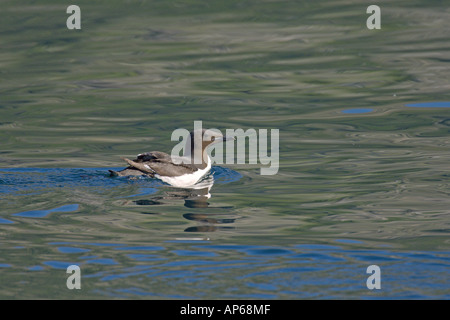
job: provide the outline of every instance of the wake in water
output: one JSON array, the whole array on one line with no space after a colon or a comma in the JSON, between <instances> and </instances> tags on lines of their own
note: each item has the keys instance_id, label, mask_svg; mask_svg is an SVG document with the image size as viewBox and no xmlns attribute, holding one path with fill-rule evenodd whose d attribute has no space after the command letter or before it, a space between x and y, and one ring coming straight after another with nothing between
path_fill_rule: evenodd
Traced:
<instances>
[{"instance_id":1,"label":"wake in water","mask_svg":"<svg viewBox=\"0 0 450 320\"><path fill-rule=\"evenodd\" d=\"M0 169L0 195L5 194L37 192L44 189L61 188L88 187L112 188L121 186L125 183L133 183L141 186L158 188L167 185L158 179L143 177L135 178L129 178L125 177L115 178L110 177L108 169L115 170L119 168L18 168L11 168L9 169ZM209 176L213 178L213 182L219 184L227 183L237 181L243 176L239 173L230 169L216 166L212 168Z\"/></svg>"}]
</instances>

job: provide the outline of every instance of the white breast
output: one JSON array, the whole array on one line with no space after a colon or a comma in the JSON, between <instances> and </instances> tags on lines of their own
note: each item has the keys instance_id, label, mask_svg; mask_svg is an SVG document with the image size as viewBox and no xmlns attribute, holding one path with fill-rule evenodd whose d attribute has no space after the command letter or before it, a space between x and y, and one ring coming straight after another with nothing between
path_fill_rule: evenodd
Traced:
<instances>
[{"instance_id":1,"label":"white breast","mask_svg":"<svg viewBox=\"0 0 450 320\"><path fill-rule=\"evenodd\" d=\"M209 157L208 156L208 160L207 165L205 169L198 170L193 173L174 177L161 176L155 173L155 177L173 186L178 187L187 187L195 185L200 179L208 173L211 168L211 161Z\"/></svg>"}]
</instances>

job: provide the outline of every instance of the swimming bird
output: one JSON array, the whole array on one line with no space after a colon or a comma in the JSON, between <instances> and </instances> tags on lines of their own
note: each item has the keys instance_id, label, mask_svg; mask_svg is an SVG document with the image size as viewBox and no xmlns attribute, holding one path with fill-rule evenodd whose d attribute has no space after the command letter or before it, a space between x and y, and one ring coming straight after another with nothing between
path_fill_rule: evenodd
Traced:
<instances>
[{"instance_id":1,"label":"swimming bird","mask_svg":"<svg viewBox=\"0 0 450 320\"><path fill-rule=\"evenodd\" d=\"M120 171L109 170L112 176L145 176L157 178L175 187L186 187L194 185L207 175L211 168L211 160L206 149L210 145L232 139L217 132L210 130L203 129L192 131L186 140L185 153L184 157L172 156L166 153L158 151L153 151L139 154L136 159L132 160L123 158L130 166Z\"/></svg>"}]
</instances>

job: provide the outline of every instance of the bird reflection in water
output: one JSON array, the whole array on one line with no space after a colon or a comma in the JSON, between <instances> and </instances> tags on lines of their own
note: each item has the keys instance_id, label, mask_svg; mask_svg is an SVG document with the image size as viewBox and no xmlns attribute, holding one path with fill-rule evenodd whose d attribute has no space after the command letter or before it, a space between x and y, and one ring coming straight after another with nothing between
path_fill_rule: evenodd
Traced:
<instances>
[{"instance_id":1,"label":"bird reflection in water","mask_svg":"<svg viewBox=\"0 0 450 320\"><path fill-rule=\"evenodd\" d=\"M163 204L162 200L184 200L184 206L188 208L209 208L209 203L208 201L211 196L210 191L214 183L214 179L213 175L209 175L194 186L187 188L172 188L164 191L164 195L153 198L133 201L136 205L156 205ZM198 222L200 225L188 227L183 231L188 232L211 232L226 229L235 229L231 226L221 226L224 224L230 224L235 222L236 218L232 217L223 218L223 214L207 213L186 213L182 215L186 220Z\"/></svg>"}]
</instances>

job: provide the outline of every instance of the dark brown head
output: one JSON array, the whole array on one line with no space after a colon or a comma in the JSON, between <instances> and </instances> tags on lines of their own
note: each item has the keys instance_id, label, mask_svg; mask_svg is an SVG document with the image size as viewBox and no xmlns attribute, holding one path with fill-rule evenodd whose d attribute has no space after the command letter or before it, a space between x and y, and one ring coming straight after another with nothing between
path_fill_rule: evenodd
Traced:
<instances>
[{"instance_id":1,"label":"dark brown head","mask_svg":"<svg viewBox=\"0 0 450 320\"><path fill-rule=\"evenodd\" d=\"M195 130L190 132L190 138L191 146L190 144L191 151L193 151L195 147L201 143L201 147L203 151L210 145L216 143L222 142L228 139L224 136L218 131L207 129L203 129L201 130Z\"/></svg>"},{"instance_id":2,"label":"dark brown head","mask_svg":"<svg viewBox=\"0 0 450 320\"><path fill-rule=\"evenodd\" d=\"M205 129L190 131L190 138L187 142L186 149L190 150L190 154L195 164L206 164L208 161L208 156L206 152L206 148L210 145L228 140L228 137L224 136L217 130Z\"/></svg>"}]
</instances>

